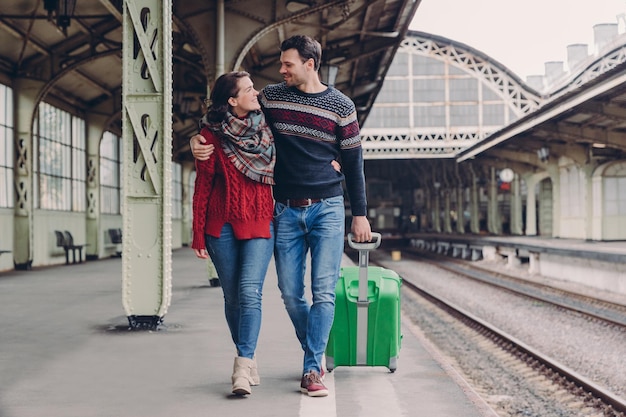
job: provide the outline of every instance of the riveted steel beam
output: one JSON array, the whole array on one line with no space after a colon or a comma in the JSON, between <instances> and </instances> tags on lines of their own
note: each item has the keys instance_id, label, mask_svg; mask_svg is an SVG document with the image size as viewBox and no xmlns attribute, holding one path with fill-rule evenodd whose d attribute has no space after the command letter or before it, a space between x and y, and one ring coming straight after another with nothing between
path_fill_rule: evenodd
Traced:
<instances>
[{"instance_id":1,"label":"riveted steel beam","mask_svg":"<svg viewBox=\"0 0 626 417\"><path fill-rule=\"evenodd\" d=\"M162 321L170 304L171 296L171 152L172 130L171 122L172 58L171 52L172 36L172 0L124 0L123 11L123 78L122 135L124 144L123 221L123 304L131 329L155 329Z\"/></svg>"}]
</instances>

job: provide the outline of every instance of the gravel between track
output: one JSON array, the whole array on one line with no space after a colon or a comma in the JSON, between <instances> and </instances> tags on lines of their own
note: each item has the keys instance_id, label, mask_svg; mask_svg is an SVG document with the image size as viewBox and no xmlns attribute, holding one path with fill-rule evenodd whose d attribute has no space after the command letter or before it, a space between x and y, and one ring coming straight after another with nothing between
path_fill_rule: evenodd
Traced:
<instances>
[{"instance_id":1,"label":"gravel between track","mask_svg":"<svg viewBox=\"0 0 626 417\"><path fill-rule=\"evenodd\" d=\"M424 263L410 260L392 261L378 252L370 259L377 260L385 266L396 271L403 277L442 297L479 317L552 358L556 358L564 365L618 395L626 398L626 331L585 319L579 314L570 312L519 296L467 279ZM535 387L529 386L525 395L518 392L515 396L528 395L528 398L507 399L504 403L514 402L513 408L521 408L509 415L528 415L539 416L572 415L570 410L549 410L548 404L536 404L541 393L529 392L536 389L543 390L541 383ZM504 393L509 392L506 385L519 389L520 380L503 369L494 369L491 376L481 376L484 384L493 386L497 391ZM486 359L469 352L463 352L453 348L448 354L457 361L466 373L475 368L487 369L490 364L482 362ZM420 323L421 326L435 326L429 329L423 329L429 337L441 338L441 333L445 332L444 323L439 325ZM404 301L405 310L412 316L420 312L411 308ZM454 342L444 339L435 343L453 346ZM541 414L536 414L542 408ZM581 415L588 415L581 411Z\"/></svg>"}]
</instances>

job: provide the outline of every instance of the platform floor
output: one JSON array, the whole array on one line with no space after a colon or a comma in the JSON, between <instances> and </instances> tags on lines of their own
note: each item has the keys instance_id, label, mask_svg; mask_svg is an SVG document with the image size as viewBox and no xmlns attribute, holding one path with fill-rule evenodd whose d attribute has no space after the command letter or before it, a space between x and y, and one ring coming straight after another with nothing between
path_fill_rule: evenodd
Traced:
<instances>
[{"instance_id":1,"label":"platform floor","mask_svg":"<svg viewBox=\"0 0 626 417\"><path fill-rule=\"evenodd\" d=\"M262 385L253 388L253 394L243 398L230 395L230 378L234 352L223 314L221 289L209 286L205 263L195 257L190 249L184 248L173 252L173 298L163 326L157 331L128 331L121 298L121 259L111 259L25 271L11 271L0 274L0 417L108 417L293 416L353 417L382 416L474 417L491 415L427 344L413 333L411 324L403 321L403 343L397 371L391 374L386 368L339 367L325 377L332 394L324 398L311 398L299 393L302 353L278 293L274 264L270 265L264 292L264 318L257 353Z\"/></svg>"}]
</instances>

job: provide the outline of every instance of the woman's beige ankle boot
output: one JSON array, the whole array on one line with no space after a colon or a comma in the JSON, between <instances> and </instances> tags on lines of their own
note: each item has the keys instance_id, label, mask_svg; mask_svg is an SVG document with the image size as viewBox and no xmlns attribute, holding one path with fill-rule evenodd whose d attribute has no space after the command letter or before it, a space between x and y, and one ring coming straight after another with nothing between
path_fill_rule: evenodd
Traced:
<instances>
[{"instance_id":1,"label":"woman's beige ankle boot","mask_svg":"<svg viewBox=\"0 0 626 417\"><path fill-rule=\"evenodd\" d=\"M256 356L254 356L252 360L253 360L253 364L250 370L250 383L252 386L256 386L260 385L260 378L257 365Z\"/></svg>"},{"instance_id":2,"label":"woman's beige ankle boot","mask_svg":"<svg viewBox=\"0 0 626 417\"><path fill-rule=\"evenodd\" d=\"M239 395L244 395L251 394L250 379L251 378L250 373L253 364L253 360L248 358L242 357L236 357L234 362L232 380L232 393Z\"/></svg>"}]
</instances>

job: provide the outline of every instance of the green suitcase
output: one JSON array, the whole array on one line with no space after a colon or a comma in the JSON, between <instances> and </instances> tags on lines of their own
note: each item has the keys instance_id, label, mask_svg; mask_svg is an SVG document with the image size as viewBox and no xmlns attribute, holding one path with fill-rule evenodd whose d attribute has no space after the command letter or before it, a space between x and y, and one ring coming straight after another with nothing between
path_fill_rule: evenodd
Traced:
<instances>
[{"instance_id":1,"label":"green suitcase","mask_svg":"<svg viewBox=\"0 0 626 417\"><path fill-rule=\"evenodd\" d=\"M348 235L348 244L359 251L359 266L343 267L336 287L335 315L326 351L326 367L329 372L338 366L387 366L392 373L396 370L401 342L400 295L401 279L397 273L386 268L369 266L369 251L380 246L381 237L380 233L372 233L374 241L367 243L355 243L351 234Z\"/></svg>"}]
</instances>

